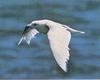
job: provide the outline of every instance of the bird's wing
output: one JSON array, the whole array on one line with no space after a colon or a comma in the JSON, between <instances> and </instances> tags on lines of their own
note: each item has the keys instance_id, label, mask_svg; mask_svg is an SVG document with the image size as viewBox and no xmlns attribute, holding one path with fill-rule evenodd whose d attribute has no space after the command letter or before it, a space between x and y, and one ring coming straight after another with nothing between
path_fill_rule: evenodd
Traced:
<instances>
[{"instance_id":1,"label":"bird's wing","mask_svg":"<svg viewBox=\"0 0 100 80\"><path fill-rule=\"evenodd\" d=\"M65 29L67 28L62 28L64 27L60 28L58 26L58 30L56 27L55 31L53 28L53 30L51 29L48 33L48 37L51 49L56 60L59 66L66 72L67 70L67 63L69 59L70 53L69 55L69 50L68 46L71 38L71 33L67 30Z\"/></svg>"},{"instance_id":2,"label":"bird's wing","mask_svg":"<svg viewBox=\"0 0 100 80\"><path fill-rule=\"evenodd\" d=\"M40 33L36 30L38 29L26 29L26 27L23 33L22 37L18 43L19 46L23 39L24 40L28 43L26 44L30 44L30 40L38 33Z\"/></svg>"}]
</instances>

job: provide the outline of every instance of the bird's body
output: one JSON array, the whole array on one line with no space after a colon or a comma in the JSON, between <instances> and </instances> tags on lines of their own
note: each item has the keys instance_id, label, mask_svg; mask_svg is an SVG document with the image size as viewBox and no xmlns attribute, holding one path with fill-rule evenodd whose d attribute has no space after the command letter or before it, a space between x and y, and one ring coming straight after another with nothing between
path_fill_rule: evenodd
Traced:
<instances>
[{"instance_id":1,"label":"bird's body","mask_svg":"<svg viewBox=\"0 0 100 80\"><path fill-rule=\"evenodd\" d=\"M43 26L49 27L47 28L49 29L47 33L47 34L49 41L50 46L56 61L57 61L58 64L66 73L67 69L67 64L70 56L69 51L70 50L68 46L69 46L69 44L71 37L71 32L77 32L84 33L84 32L73 29L65 25L49 20L35 20L37 21L32 21L31 23L27 25L27 29L25 27L24 33L21 39L18 44L19 45L23 39L26 40L26 41L29 45L30 43L31 38L33 38L38 32L39 34L38 30L39 31L41 32L40 28L36 25L38 25L42 27ZM26 30L30 29L29 31Z\"/></svg>"}]
</instances>

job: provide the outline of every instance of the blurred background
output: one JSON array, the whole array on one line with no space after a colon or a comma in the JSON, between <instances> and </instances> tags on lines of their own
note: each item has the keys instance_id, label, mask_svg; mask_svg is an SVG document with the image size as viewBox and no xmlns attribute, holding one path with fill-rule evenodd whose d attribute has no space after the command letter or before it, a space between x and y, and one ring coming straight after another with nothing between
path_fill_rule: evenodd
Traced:
<instances>
[{"instance_id":1,"label":"blurred background","mask_svg":"<svg viewBox=\"0 0 100 80\"><path fill-rule=\"evenodd\" d=\"M0 78L7 78L11 79L18 78L28 78L26 79L36 78L40 79L45 78L45 79L50 78L56 78L54 79L61 78L65 78L63 79L70 78L72 79L77 78L93 78L100 78L100 27L100 0L0 0ZM48 44L48 40L46 35L40 34L37 35L36 38L31 41L31 45L29 46L23 42L20 46L16 46L20 38L25 26L33 20L37 20L35 19L48 19L62 23L79 30L85 31L86 33L87 34L83 35L77 33L72 35L73 36L70 44L71 52L70 50L71 56L68 65L68 72L66 73L61 70L55 61L50 48Z\"/></svg>"}]
</instances>

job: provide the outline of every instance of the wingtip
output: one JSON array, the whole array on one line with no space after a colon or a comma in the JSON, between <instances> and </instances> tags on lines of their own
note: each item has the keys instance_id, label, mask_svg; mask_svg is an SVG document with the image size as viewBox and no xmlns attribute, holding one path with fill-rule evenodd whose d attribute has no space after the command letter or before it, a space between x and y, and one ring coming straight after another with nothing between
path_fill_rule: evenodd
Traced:
<instances>
[{"instance_id":1,"label":"wingtip","mask_svg":"<svg viewBox=\"0 0 100 80\"><path fill-rule=\"evenodd\" d=\"M19 46L21 43L23 39L23 36L18 43L17 45Z\"/></svg>"},{"instance_id":2,"label":"wingtip","mask_svg":"<svg viewBox=\"0 0 100 80\"><path fill-rule=\"evenodd\" d=\"M21 44L18 42L17 46L19 46Z\"/></svg>"},{"instance_id":3,"label":"wingtip","mask_svg":"<svg viewBox=\"0 0 100 80\"><path fill-rule=\"evenodd\" d=\"M60 66L63 71L65 72L69 71L67 69L67 64L63 66Z\"/></svg>"},{"instance_id":4,"label":"wingtip","mask_svg":"<svg viewBox=\"0 0 100 80\"><path fill-rule=\"evenodd\" d=\"M66 68L62 70L65 72L67 72L67 68Z\"/></svg>"}]
</instances>

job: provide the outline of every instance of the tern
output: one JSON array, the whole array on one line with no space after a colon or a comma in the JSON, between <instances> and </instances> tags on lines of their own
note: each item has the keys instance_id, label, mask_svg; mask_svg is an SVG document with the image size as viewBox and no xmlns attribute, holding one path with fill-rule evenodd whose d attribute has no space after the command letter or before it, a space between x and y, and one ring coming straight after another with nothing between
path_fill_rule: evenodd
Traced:
<instances>
[{"instance_id":1,"label":"tern","mask_svg":"<svg viewBox=\"0 0 100 80\"><path fill-rule=\"evenodd\" d=\"M40 33L44 33L47 34L48 39L49 41L50 47L54 56L55 59L57 63L61 68L63 71L67 72L67 65L70 55L69 50L70 50L68 46L69 46L70 41L71 37L71 32L78 32L84 34L85 32L70 28L69 26L62 24L61 24L57 22L45 19L41 20L35 20L33 21L27 25L26 25L24 30L22 34L22 36L18 44L19 46L20 44L24 39L27 43L28 44L30 44L31 39L35 37L35 35L39 33L40 31Z\"/></svg>"}]
</instances>

